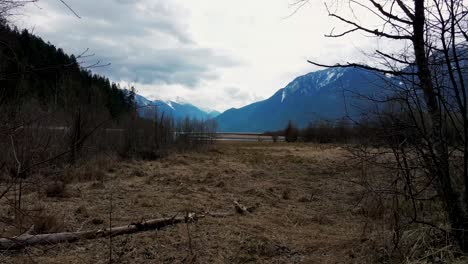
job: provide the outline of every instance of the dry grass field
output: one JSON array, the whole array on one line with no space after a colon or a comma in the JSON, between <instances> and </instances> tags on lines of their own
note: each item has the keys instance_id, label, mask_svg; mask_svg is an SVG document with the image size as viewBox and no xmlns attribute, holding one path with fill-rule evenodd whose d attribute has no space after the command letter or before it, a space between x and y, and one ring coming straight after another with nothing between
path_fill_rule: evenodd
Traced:
<instances>
[{"instance_id":1,"label":"dry grass field","mask_svg":"<svg viewBox=\"0 0 468 264\"><path fill-rule=\"evenodd\" d=\"M112 263L385 263L384 241L388 240L384 226L378 219L380 213L371 211L368 200L365 209L362 199L362 189L351 181L356 180L360 172L352 167L347 158L347 152L340 146L327 145L242 142L222 142L198 152L175 153L162 160L123 162L110 157L102 157L92 162L67 171L64 175L43 175L34 177L24 185L22 201L23 207L28 214L23 217L23 226L27 227L33 224L38 231L44 233L63 231L89 230L108 227L111 220L113 227L154 218L190 212L232 212L234 199L247 207L252 211L246 215L237 214L225 217L205 217L193 223L174 225L158 231L147 231L129 235L91 240L83 240L75 243L33 247L14 252L0 252L0 263L109 263L109 251L112 244ZM1 222L6 223L15 216L5 198L1 207ZM8 225L2 223L2 236L15 235ZM58 178L67 179L65 183L54 181Z\"/></svg>"}]
</instances>

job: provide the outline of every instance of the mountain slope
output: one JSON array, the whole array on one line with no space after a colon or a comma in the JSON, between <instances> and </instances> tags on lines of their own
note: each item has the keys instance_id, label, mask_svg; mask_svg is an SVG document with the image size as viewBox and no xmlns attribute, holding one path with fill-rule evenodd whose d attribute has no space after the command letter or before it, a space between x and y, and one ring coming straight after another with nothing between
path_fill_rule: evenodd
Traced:
<instances>
[{"instance_id":1,"label":"mountain slope","mask_svg":"<svg viewBox=\"0 0 468 264\"><path fill-rule=\"evenodd\" d=\"M221 114L221 112L214 110L210 110L212 111L207 111L208 116L211 118L215 118Z\"/></svg>"},{"instance_id":2,"label":"mountain slope","mask_svg":"<svg viewBox=\"0 0 468 264\"><path fill-rule=\"evenodd\" d=\"M216 118L220 131L241 132L261 132L269 130L276 130L284 128L290 119L300 127L306 126L309 122L322 119L333 120L349 115L356 115L360 108L365 107L364 103L356 98L356 94L373 94L378 84L382 82L382 76L358 68L332 68L310 73L296 78L285 87L266 100L254 103L238 109L229 109Z\"/></svg>"}]
</instances>

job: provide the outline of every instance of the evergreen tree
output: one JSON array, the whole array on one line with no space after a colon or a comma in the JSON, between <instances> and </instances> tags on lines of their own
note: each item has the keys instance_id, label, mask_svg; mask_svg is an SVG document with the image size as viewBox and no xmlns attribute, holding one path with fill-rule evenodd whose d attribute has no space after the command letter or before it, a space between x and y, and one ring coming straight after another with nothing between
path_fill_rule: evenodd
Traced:
<instances>
[{"instance_id":1,"label":"evergreen tree","mask_svg":"<svg viewBox=\"0 0 468 264\"><path fill-rule=\"evenodd\" d=\"M299 132L297 128L292 122L291 120L290 120L284 132L286 142L293 142L297 141Z\"/></svg>"},{"instance_id":2,"label":"evergreen tree","mask_svg":"<svg viewBox=\"0 0 468 264\"><path fill-rule=\"evenodd\" d=\"M134 90L132 95L121 89L114 83L110 83L108 79L95 74L88 70L80 67L74 55L69 56L61 49L24 30L20 32L4 23L0 23L0 106L6 104L21 104L33 100L38 101L43 109L41 110L60 109L67 111L69 107L81 105L85 108L91 105L99 105L104 107L113 118L130 111L134 108Z\"/></svg>"}]
</instances>

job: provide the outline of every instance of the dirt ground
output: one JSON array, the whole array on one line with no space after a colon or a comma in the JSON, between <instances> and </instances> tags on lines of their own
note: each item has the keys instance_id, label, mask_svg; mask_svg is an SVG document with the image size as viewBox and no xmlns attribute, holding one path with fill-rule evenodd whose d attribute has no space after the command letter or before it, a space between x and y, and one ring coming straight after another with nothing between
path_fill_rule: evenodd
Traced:
<instances>
[{"instance_id":1,"label":"dirt ground","mask_svg":"<svg viewBox=\"0 0 468 264\"><path fill-rule=\"evenodd\" d=\"M25 211L41 216L42 222L38 223L44 232L89 230L108 227L110 219L113 226L124 225L134 222L189 212L234 212L233 200L251 208L252 212L245 215L238 214L223 218L205 217L194 223L176 225L157 231L149 231L115 237L81 241L74 243L34 247L15 252L0 252L0 263L108 263L111 248L113 263L376 263L379 253L378 242L367 235L369 230L381 228L377 224L370 226L368 217L359 210L360 192L358 185L350 183L359 173L347 166L347 152L340 146L303 144L239 142L223 142L199 152L176 153L158 161L122 161L106 158L56 177L82 179L67 182L64 190L51 190L52 181L39 176L31 180L29 186L25 183L22 205ZM3 223L15 216L3 200L0 208ZM3 227L2 237L8 235L8 227ZM25 227L30 224L25 216Z\"/></svg>"}]
</instances>

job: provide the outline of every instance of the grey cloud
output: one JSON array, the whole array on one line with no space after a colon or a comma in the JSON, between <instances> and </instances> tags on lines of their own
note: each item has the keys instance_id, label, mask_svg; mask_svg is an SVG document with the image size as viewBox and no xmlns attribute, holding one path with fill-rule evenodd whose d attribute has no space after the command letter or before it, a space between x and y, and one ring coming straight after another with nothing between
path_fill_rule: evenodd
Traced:
<instances>
[{"instance_id":1,"label":"grey cloud","mask_svg":"<svg viewBox=\"0 0 468 264\"><path fill-rule=\"evenodd\" d=\"M45 13L51 12L55 14L57 18L53 24L47 26L51 29L39 34L45 39L59 46L63 46L66 51L77 53L88 48L97 56L85 59L84 65L100 60L104 63L111 62L111 66L93 70L107 76L116 81L127 81L148 84L180 84L189 87L194 87L203 80L217 79L217 69L221 67L231 67L237 65L236 61L214 50L202 47L194 43L184 23L185 11L171 2L166 0L93 0L67 1L70 5L83 19L78 20L58 1L48 1L42 0L41 5Z\"/></svg>"},{"instance_id":2,"label":"grey cloud","mask_svg":"<svg viewBox=\"0 0 468 264\"><path fill-rule=\"evenodd\" d=\"M227 67L234 65L231 61L221 56L214 55L213 50L196 48L197 49L184 49L146 50L140 54L134 53L132 57L124 57L120 56L110 57L105 57L103 61L112 61L112 66L96 69L103 74L108 75L114 79L126 80L137 83L152 84L182 84L190 88L197 86L201 80L209 80L218 78L213 68L221 66Z\"/></svg>"},{"instance_id":3,"label":"grey cloud","mask_svg":"<svg viewBox=\"0 0 468 264\"><path fill-rule=\"evenodd\" d=\"M82 29L92 30L88 33L119 34L137 36L143 36L148 33L148 30L154 29L163 32L184 42L190 42L190 38L185 30L185 26L180 18L176 8L171 5L169 1L160 0L154 1L136 0L132 1L112 0L100 0L96 1L88 0L82 0L78 1L68 1L72 7L82 18ZM50 11L59 13L65 16L67 20L75 19L67 9L58 1L50 1L46 12ZM67 23L63 24L55 25L59 30L67 27ZM75 29L67 29L72 31Z\"/></svg>"},{"instance_id":4,"label":"grey cloud","mask_svg":"<svg viewBox=\"0 0 468 264\"><path fill-rule=\"evenodd\" d=\"M228 87L224 89L224 90L228 96L228 97L241 102L246 102L251 101L254 96L252 96L249 92L245 91L243 91L240 89L236 87Z\"/></svg>"}]
</instances>

